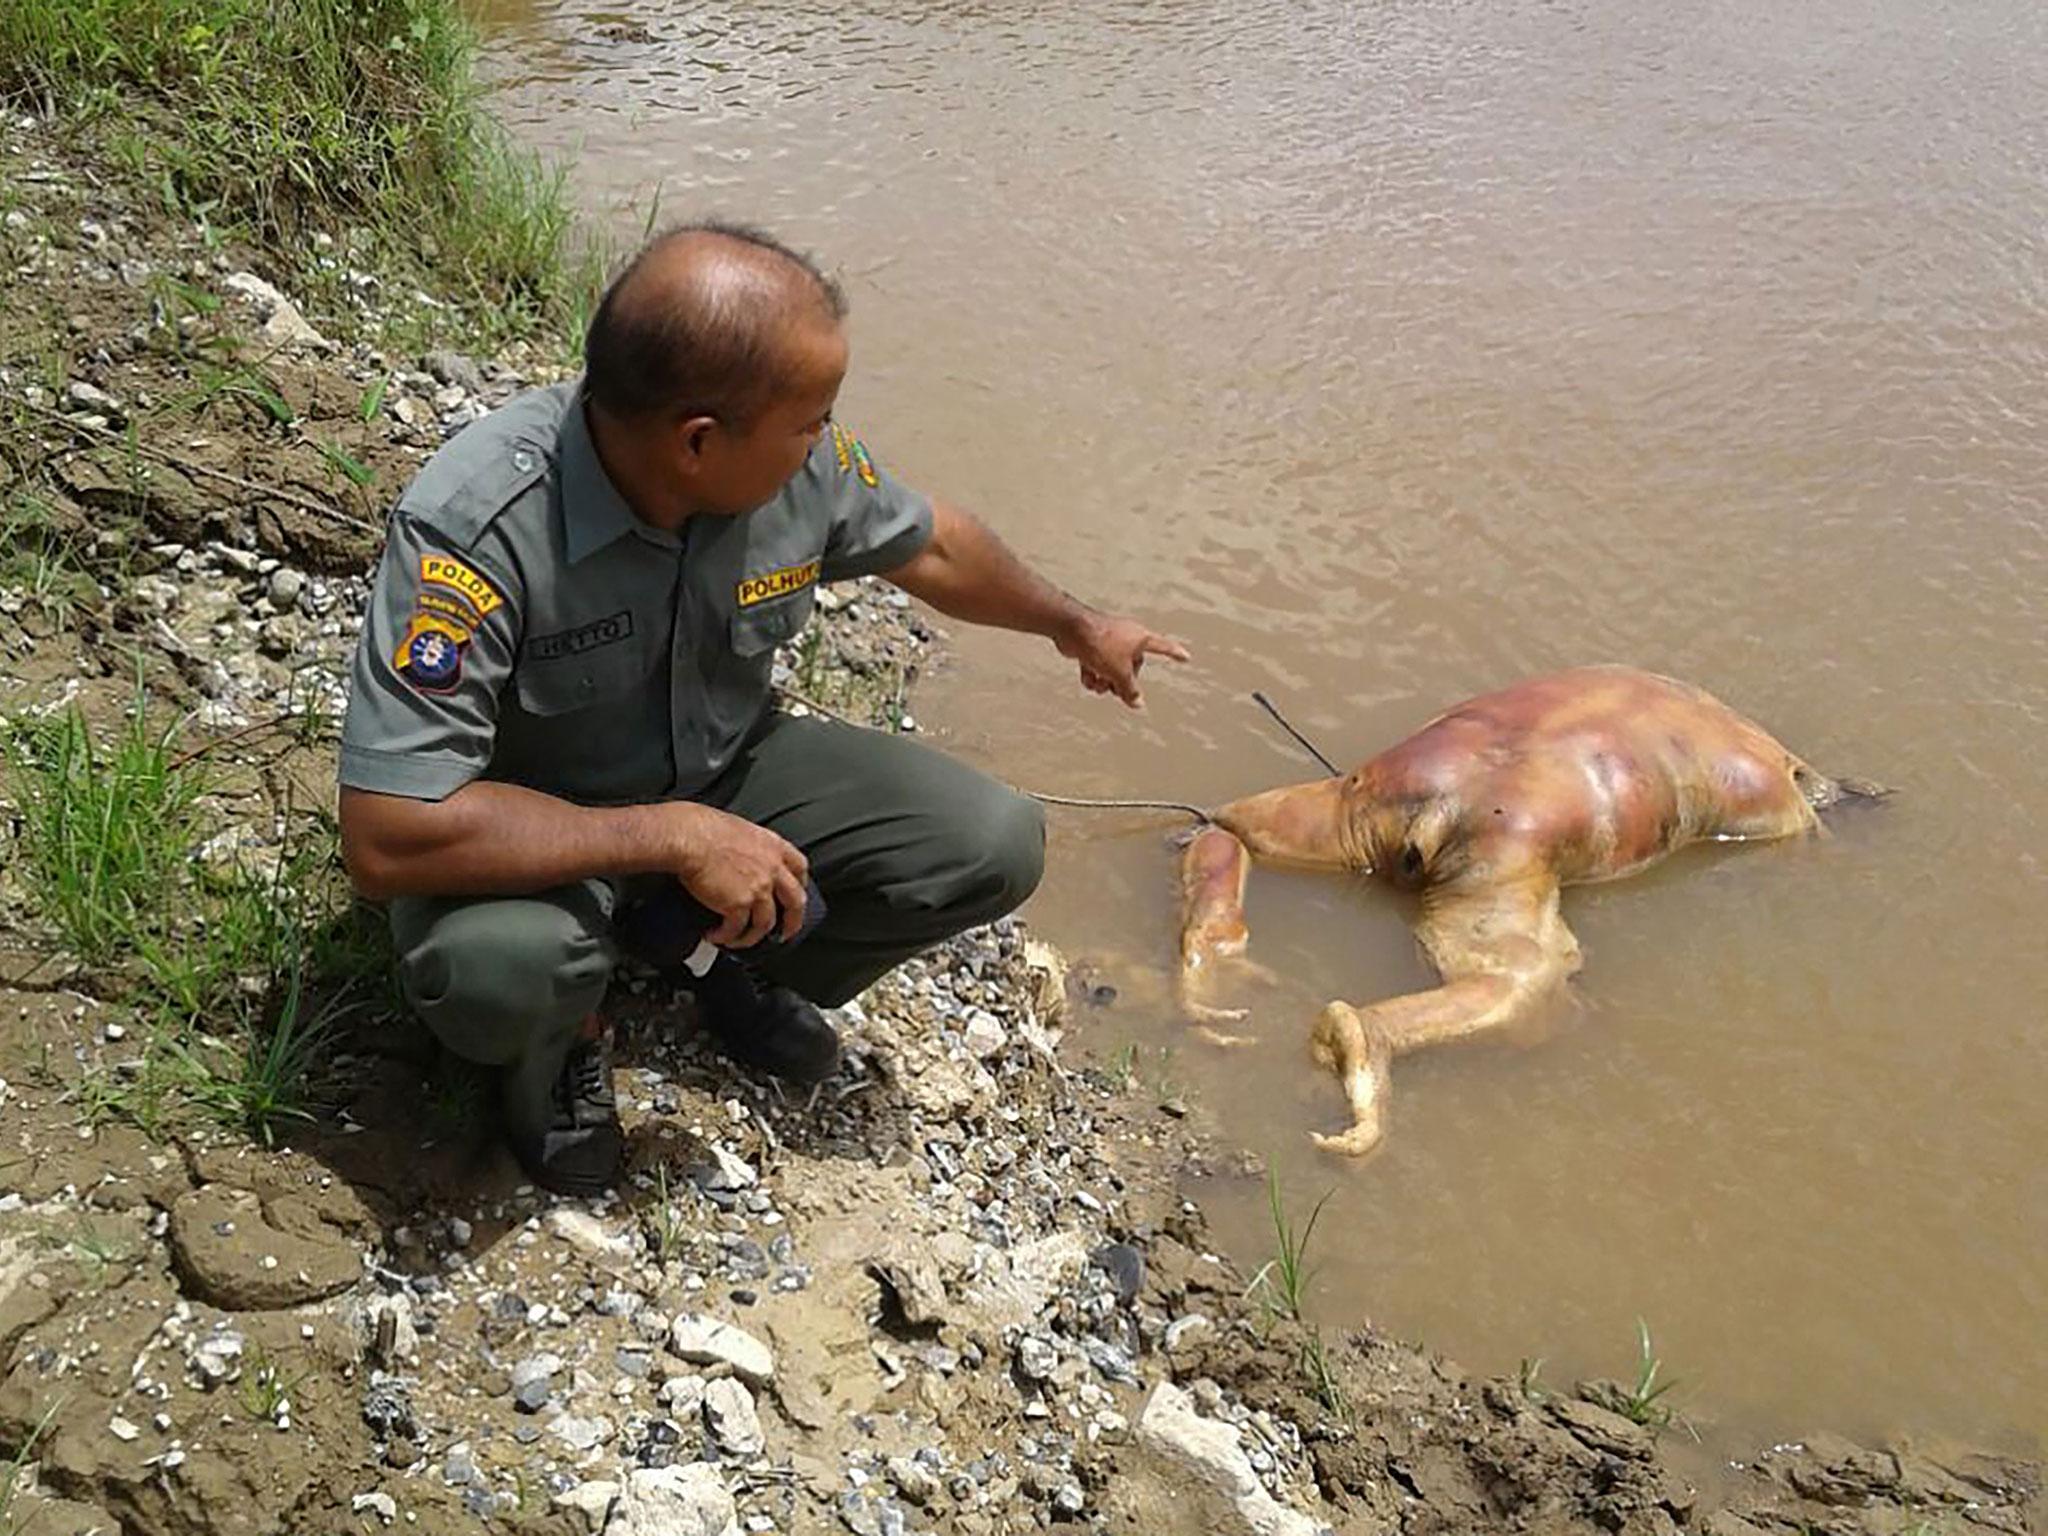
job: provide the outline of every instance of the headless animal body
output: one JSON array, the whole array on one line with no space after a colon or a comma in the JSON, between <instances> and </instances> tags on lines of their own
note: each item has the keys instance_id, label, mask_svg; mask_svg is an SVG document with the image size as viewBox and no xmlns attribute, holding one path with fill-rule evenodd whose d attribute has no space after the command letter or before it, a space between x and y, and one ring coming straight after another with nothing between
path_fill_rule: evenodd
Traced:
<instances>
[{"instance_id":1,"label":"headless animal body","mask_svg":"<svg viewBox=\"0 0 2048 1536\"><path fill-rule=\"evenodd\" d=\"M1407 1052L1499 1028L1528 1016L1581 967L1580 947L1559 913L1560 887L1625 877L1694 842L1777 839L1814 831L1818 813L1848 795L1882 795L1875 786L1827 778L1752 723L1698 688L1624 667L1589 667L1542 676L1458 705L1351 773L1252 796L1218 809L1182 856L1181 1003L1213 1040L1230 1042L1216 1027L1241 1015L1209 1001L1215 974L1247 947L1243 894L1250 860L1363 873L1420 891L1418 938L1442 980L1437 988L1358 1007L1332 1001L1313 1028L1311 1055L1342 1082L1354 1123L1343 1133L1314 1138L1324 1147L1353 1155L1371 1151L1384 1136L1391 1060Z\"/></svg>"}]
</instances>

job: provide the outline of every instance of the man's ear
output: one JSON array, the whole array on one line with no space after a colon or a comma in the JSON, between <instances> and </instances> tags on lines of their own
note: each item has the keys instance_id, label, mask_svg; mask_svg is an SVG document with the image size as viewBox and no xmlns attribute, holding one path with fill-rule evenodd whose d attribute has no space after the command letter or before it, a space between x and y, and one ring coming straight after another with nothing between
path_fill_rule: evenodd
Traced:
<instances>
[{"instance_id":1,"label":"man's ear","mask_svg":"<svg viewBox=\"0 0 2048 1536\"><path fill-rule=\"evenodd\" d=\"M701 460L711 436L718 426L717 418L707 415L687 417L675 426L675 441L679 454L686 463L695 464Z\"/></svg>"}]
</instances>

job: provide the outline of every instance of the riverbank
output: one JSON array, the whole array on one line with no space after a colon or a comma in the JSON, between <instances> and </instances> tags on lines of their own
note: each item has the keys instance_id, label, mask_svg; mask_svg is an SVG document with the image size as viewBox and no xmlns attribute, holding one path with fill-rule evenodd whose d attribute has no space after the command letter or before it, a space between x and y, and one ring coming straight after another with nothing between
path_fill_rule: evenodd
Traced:
<instances>
[{"instance_id":1,"label":"riverbank","mask_svg":"<svg viewBox=\"0 0 2048 1536\"><path fill-rule=\"evenodd\" d=\"M0 862L0 1450L0 1527L41 1531L507 1530L1716 1531L2028 1530L2033 1471L1991 1458L1817 1445L1773 1448L1705 1498L1665 1459L1654 1403L1473 1379L1422 1351L1368 1334L1324 1336L1295 1316L1284 1280L1256 1285L1213 1254L1176 1178L1217 1159L1199 1110L1084 1052L1094 997L1014 923L968 936L844 1010L850 1064L810 1102L792 1102L705 1056L648 978L627 977L616 1009L633 1174L616 1199L581 1206L524 1190L484 1121L482 1084L430 1056L390 1001L377 922L342 890L331 853L332 735L382 505L447 433L560 366L547 330L451 351L461 298L366 264L345 230L305 229L305 258L333 279L294 288L295 266L167 208L83 125L28 114L0 129L0 257L11 277L0 337L0 507L6 841ZM787 684L831 707L895 727L935 635L883 588L859 583L831 594L819 640L783 658Z\"/></svg>"}]
</instances>

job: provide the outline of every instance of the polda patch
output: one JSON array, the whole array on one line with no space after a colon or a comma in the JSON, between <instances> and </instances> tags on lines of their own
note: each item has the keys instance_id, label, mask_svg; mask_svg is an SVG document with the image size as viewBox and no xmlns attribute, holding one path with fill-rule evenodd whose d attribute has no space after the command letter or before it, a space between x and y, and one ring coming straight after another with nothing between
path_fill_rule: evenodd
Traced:
<instances>
[{"instance_id":1,"label":"polda patch","mask_svg":"<svg viewBox=\"0 0 2048 1536\"><path fill-rule=\"evenodd\" d=\"M502 605L503 600L491 583L463 562L447 556L429 554L421 556L420 577L423 587L439 587L460 595L469 605L479 622Z\"/></svg>"}]
</instances>

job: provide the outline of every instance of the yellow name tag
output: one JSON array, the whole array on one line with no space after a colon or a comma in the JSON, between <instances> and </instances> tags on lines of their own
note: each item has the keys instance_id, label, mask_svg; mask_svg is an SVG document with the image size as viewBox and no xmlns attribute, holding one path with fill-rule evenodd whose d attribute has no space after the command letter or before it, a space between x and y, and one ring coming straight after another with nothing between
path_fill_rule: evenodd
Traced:
<instances>
[{"instance_id":1,"label":"yellow name tag","mask_svg":"<svg viewBox=\"0 0 2048 1536\"><path fill-rule=\"evenodd\" d=\"M474 609L479 620L486 617L504 602L490 583L462 562L445 556L422 555L420 573L422 582L446 587L462 595Z\"/></svg>"},{"instance_id":2,"label":"yellow name tag","mask_svg":"<svg viewBox=\"0 0 2048 1536\"><path fill-rule=\"evenodd\" d=\"M820 572L821 561L811 561L742 580L737 586L737 601L741 608L749 607L799 590L815 582Z\"/></svg>"}]
</instances>

